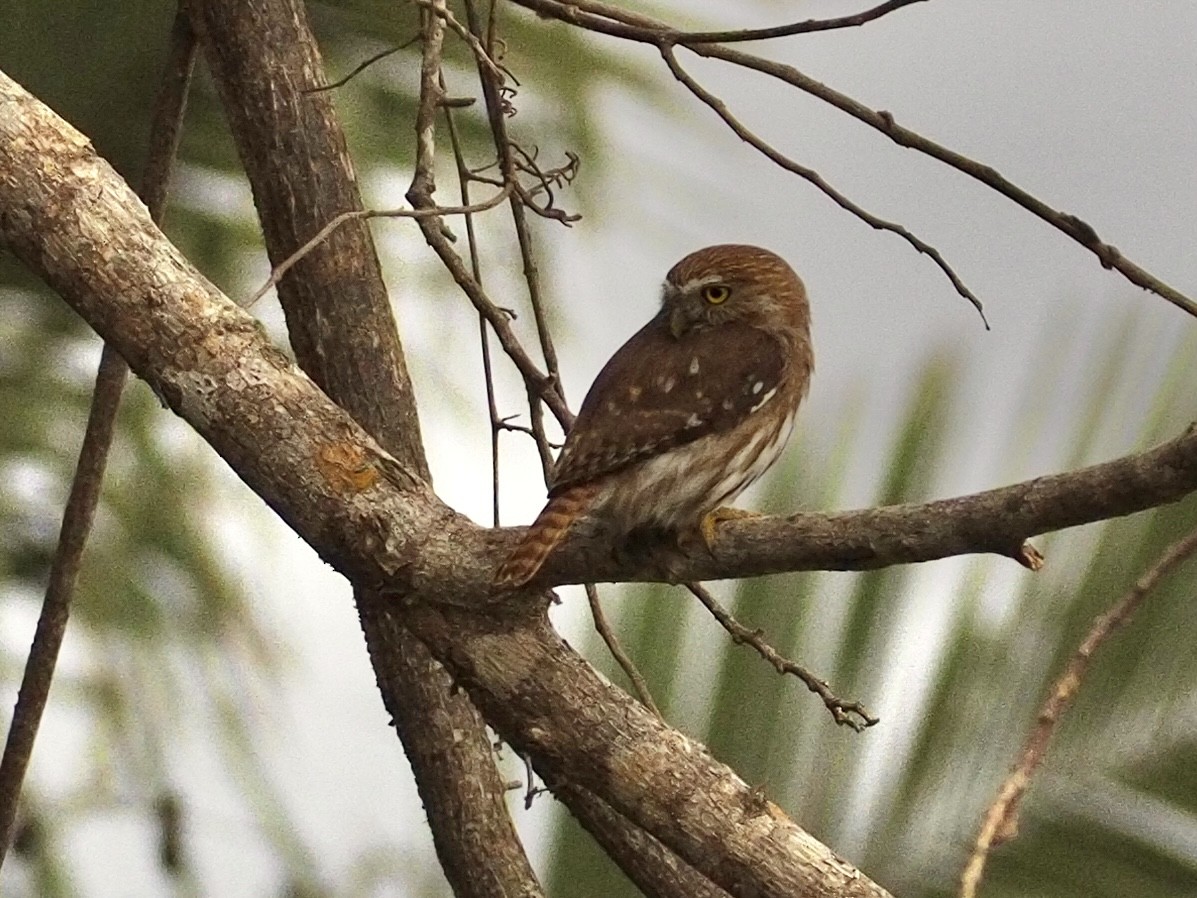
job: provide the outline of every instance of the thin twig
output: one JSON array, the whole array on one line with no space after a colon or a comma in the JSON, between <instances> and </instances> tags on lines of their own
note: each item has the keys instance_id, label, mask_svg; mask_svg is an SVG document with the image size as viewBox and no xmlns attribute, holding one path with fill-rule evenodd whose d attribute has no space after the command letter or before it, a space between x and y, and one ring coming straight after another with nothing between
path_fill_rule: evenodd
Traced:
<instances>
[{"instance_id":1,"label":"thin twig","mask_svg":"<svg viewBox=\"0 0 1197 898\"><path fill-rule=\"evenodd\" d=\"M304 90L304 94L314 94L339 88L348 83L363 71L377 62L403 50L420 40L420 35L418 34L402 44L377 53L367 58L339 80L317 87Z\"/></svg>"},{"instance_id":2,"label":"thin twig","mask_svg":"<svg viewBox=\"0 0 1197 898\"><path fill-rule=\"evenodd\" d=\"M477 56L478 72L500 170L505 182L518 184L518 173L512 143L507 132L505 106L502 96L502 83L483 62L493 52L497 11L493 7L484 33L475 3L467 2L465 6L468 25L479 47L485 46L486 56ZM509 205L520 251L524 277L528 290L529 302L532 307L537 336L548 376L553 379L556 392L561 398L564 407L564 393L560 380L558 358L544 312L539 273L532 245L532 239L525 212L525 204L514 199ZM561 424L566 429L572 424L572 415ZM532 394L538 397L541 391L537 390Z\"/></svg>"},{"instance_id":3,"label":"thin twig","mask_svg":"<svg viewBox=\"0 0 1197 898\"><path fill-rule=\"evenodd\" d=\"M406 197L414 208L425 213L416 218L426 241L441 260L457 284L492 327L503 350L514 363L527 384L542 397L559 421L573 420L553 378L541 372L520 343L503 311L491 300L451 246L433 198L435 191L434 165L435 157L435 112L444 93L439 83L444 21L442 17L426 11L437 23L428 27L421 69L421 84L416 123L417 138L415 172ZM435 0L434 5L443 8L443 3ZM513 189L508 181L503 189ZM435 45L430 49L428 44L434 41Z\"/></svg>"},{"instance_id":4,"label":"thin twig","mask_svg":"<svg viewBox=\"0 0 1197 898\"><path fill-rule=\"evenodd\" d=\"M960 898L974 898L991 848L1013 839L1017 834L1020 805L1035 772L1044 761L1047 750L1061 718L1071 705L1085 677L1093 656L1115 631L1126 624L1159 582L1176 567L1197 553L1197 529L1168 547L1130 589L1108 610L1096 618L1088 633L1056 681L1041 708L1015 767L1003 782L994 800L985 813L973 850L962 872Z\"/></svg>"},{"instance_id":5,"label":"thin twig","mask_svg":"<svg viewBox=\"0 0 1197 898\"><path fill-rule=\"evenodd\" d=\"M683 45L706 43L726 43L765 40L802 34L862 26L887 14L923 0L889 0L875 7L855 14L826 19L810 19L786 25L754 29L699 32L675 32L669 36L673 43Z\"/></svg>"},{"instance_id":6,"label":"thin twig","mask_svg":"<svg viewBox=\"0 0 1197 898\"><path fill-rule=\"evenodd\" d=\"M687 45L697 55L718 59L768 75L812 95L879 131L899 145L927 155L971 177L1006 197L1095 254L1103 267L1116 270L1132 283L1156 294L1197 318L1197 303L1121 254L1119 250L1101 239L1094 228L1075 215L1055 209L1001 175L992 167L943 146L910 129L897 124L891 113L874 109L813 79L791 66L758 57L720 44L703 43ZM628 40L661 46L677 42L671 36L679 32L661 21L594 0L513 0L518 4L538 13L589 30Z\"/></svg>"},{"instance_id":7,"label":"thin twig","mask_svg":"<svg viewBox=\"0 0 1197 898\"><path fill-rule=\"evenodd\" d=\"M652 696L647 683L633 661L623 648L605 616L595 584L586 583L585 590L595 627L613 657L627 676L641 702L659 718L665 720Z\"/></svg>"},{"instance_id":8,"label":"thin twig","mask_svg":"<svg viewBox=\"0 0 1197 898\"><path fill-rule=\"evenodd\" d=\"M96 511L123 387L129 370L122 356L105 344L97 374L90 411L51 566L43 604L29 653L0 764L0 866L4 860L13 837L18 801L49 692L68 619L83 552ZM178 148L196 50L196 41L183 10L178 9L172 28L170 52L152 112L148 155L140 194L155 222L160 222L166 203L170 174Z\"/></svg>"},{"instance_id":9,"label":"thin twig","mask_svg":"<svg viewBox=\"0 0 1197 898\"><path fill-rule=\"evenodd\" d=\"M507 184L498 193L484 201L471 205L409 209L401 208L385 210L350 210L336 215L310 239L273 269L267 281L242 304L244 308L250 308L281 280L290 269L329 237L339 227L349 221L382 218L410 218L418 220L449 215L469 215L495 208L507 199L513 191L512 185Z\"/></svg>"},{"instance_id":10,"label":"thin twig","mask_svg":"<svg viewBox=\"0 0 1197 898\"><path fill-rule=\"evenodd\" d=\"M780 673L794 675L821 699L837 724L847 726L859 732L878 723L880 719L871 715L859 701L845 701L834 694L827 683L799 664L781 655L766 639L762 631L749 629L739 622L705 587L698 583L686 583L686 587L708 610L716 620L731 636L735 643L749 645Z\"/></svg>"},{"instance_id":11,"label":"thin twig","mask_svg":"<svg viewBox=\"0 0 1197 898\"><path fill-rule=\"evenodd\" d=\"M502 426L497 406L489 339L486 318L479 312L479 337L490 432L492 481L492 526L500 527L500 463L499 436ZM452 108L444 107L443 111L454 159L462 204L468 207L470 200L469 186L472 176L465 159ZM482 285L481 257L472 213L464 215L471 272L477 282ZM442 73L440 85L443 91L446 87Z\"/></svg>"},{"instance_id":12,"label":"thin twig","mask_svg":"<svg viewBox=\"0 0 1197 898\"><path fill-rule=\"evenodd\" d=\"M937 249L916 236L903 226L877 217L850 200L830 185L815 171L797 163L777 150L745 126L729 110L725 103L694 80L678 62L672 47L665 45L660 48L667 65L676 78L694 95L718 114L733 132L779 166L801 177L815 186L839 206L875 229L888 231L900 236L919 252L930 257L950 281L958 293L973 304L988 331L989 327L981 302L963 282Z\"/></svg>"}]
</instances>

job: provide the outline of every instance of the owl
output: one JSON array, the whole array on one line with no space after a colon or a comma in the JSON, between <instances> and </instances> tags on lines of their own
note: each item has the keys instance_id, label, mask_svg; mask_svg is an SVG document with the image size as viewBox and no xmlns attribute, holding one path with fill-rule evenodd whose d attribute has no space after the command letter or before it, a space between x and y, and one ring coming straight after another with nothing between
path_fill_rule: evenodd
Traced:
<instances>
[{"instance_id":1,"label":"owl","mask_svg":"<svg viewBox=\"0 0 1197 898\"><path fill-rule=\"evenodd\" d=\"M493 579L497 589L515 589L531 581L577 520L596 516L623 542L641 532L671 532L685 551L704 544L709 551L718 519L731 514L719 507L732 501L776 461L792 431L798 406L807 393L813 366L808 299L802 281L784 260L768 250L748 245L713 245L681 259L666 275L660 311L619 349L599 373L583 403L550 476L549 501Z\"/></svg>"}]
</instances>

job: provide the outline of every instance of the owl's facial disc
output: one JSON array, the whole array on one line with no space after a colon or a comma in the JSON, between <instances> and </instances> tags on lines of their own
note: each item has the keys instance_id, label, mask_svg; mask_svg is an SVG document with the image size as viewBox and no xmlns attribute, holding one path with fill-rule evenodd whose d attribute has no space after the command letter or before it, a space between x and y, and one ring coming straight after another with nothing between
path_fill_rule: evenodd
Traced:
<instances>
[{"instance_id":1,"label":"owl's facial disc","mask_svg":"<svg viewBox=\"0 0 1197 898\"><path fill-rule=\"evenodd\" d=\"M677 340L696 327L710 324L723 315L714 311L727 302L732 292L731 287L719 275L708 275L677 284L667 281L664 288L664 304L667 310L670 332Z\"/></svg>"}]
</instances>

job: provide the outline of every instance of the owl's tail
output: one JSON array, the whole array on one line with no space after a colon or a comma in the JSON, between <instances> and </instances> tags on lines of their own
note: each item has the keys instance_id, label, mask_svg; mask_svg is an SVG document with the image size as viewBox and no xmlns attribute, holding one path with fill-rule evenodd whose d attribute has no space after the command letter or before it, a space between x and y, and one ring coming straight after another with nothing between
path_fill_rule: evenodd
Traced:
<instances>
[{"instance_id":1,"label":"owl's tail","mask_svg":"<svg viewBox=\"0 0 1197 898\"><path fill-rule=\"evenodd\" d=\"M493 580L495 587L502 590L517 589L527 584L538 572L550 554L565 537L573 523L589 509L599 489L593 484L580 484L569 488L550 499L514 550L498 569Z\"/></svg>"}]
</instances>

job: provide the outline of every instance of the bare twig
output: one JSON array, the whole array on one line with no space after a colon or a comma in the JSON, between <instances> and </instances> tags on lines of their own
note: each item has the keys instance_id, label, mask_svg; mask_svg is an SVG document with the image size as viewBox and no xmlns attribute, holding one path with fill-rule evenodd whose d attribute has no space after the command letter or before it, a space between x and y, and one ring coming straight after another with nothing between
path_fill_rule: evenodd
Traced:
<instances>
[{"instance_id":1,"label":"bare twig","mask_svg":"<svg viewBox=\"0 0 1197 898\"><path fill-rule=\"evenodd\" d=\"M11 844L20 793L50 689L81 564L81 558L94 519L122 392L129 370L123 358L108 345L104 345L76 470L70 487L42 607L31 645L0 765L0 866ZM181 8L172 27L170 52L152 112L149 150L140 194L155 222L160 222L166 203L169 181L180 138L196 50L195 37Z\"/></svg>"},{"instance_id":2,"label":"bare twig","mask_svg":"<svg viewBox=\"0 0 1197 898\"><path fill-rule=\"evenodd\" d=\"M425 9L438 17L468 46L485 72L484 78L492 78L500 85L504 84L510 73L490 55L490 47L484 47L478 37L455 17L444 5L436 0L412 0L415 4Z\"/></svg>"},{"instance_id":3,"label":"bare twig","mask_svg":"<svg viewBox=\"0 0 1197 898\"><path fill-rule=\"evenodd\" d=\"M525 212L526 197L521 193L519 202L512 200L510 208L518 243L538 340L548 376L552 379L566 417L557 416L563 428L569 428L573 416L568 412L560 379L558 359L544 312L539 273L534 254L532 239ZM515 147L507 134L506 117L508 105L502 94L503 84L484 63L484 56L477 56L478 72L500 171L505 182L518 184L518 166L514 155ZM497 20L497 9L493 6L484 32L475 2L466 2L465 7L468 24L477 44L489 54L495 52ZM530 404L535 405L542 391L529 384ZM536 421L533 413L533 427L543 439L543 426ZM539 449L543 459L545 455L544 439Z\"/></svg>"},{"instance_id":4,"label":"bare twig","mask_svg":"<svg viewBox=\"0 0 1197 898\"><path fill-rule=\"evenodd\" d=\"M1001 194L1095 254L1104 268L1116 270L1132 283L1156 294L1197 318L1197 303L1121 254L1115 247L1104 242L1093 227L1075 215L1055 209L1001 175L994 168L943 146L910 129L897 124L891 113L874 109L813 79L791 66L758 57L733 48L711 43L692 43L687 46L698 55L718 59L768 75L812 95L879 131L899 145L923 153L971 177ZM518 4L536 12L596 32L660 47L678 43L673 36L681 32L658 20L595 0L513 0Z\"/></svg>"},{"instance_id":5,"label":"bare twig","mask_svg":"<svg viewBox=\"0 0 1197 898\"><path fill-rule=\"evenodd\" d=\"M407 218L418 219L455 215L467 216L497 207L511 195L514 186L507 184L498 193L484 201L471 205L409 209L400 208L387 210L351 210L336 215L310 239L273 269L268 280L243 303L243 307L250 308L272 288L277 285L290 269L324 241L338 228L349 221L382 218Z\"/></svg>"},{"instance_id":6,"label":"bare twig","mask_svg":"<svg viewBox=\"0 0 1197 898\"><path fill-rule=\"evenodd\" d=\"M716 620L731 636L735 643L749 645L755 650L781 674L791 674L799 679L814 693L819 696L837 724L847 726L859 732L878 723L880 719L871 715L860 702L843 700L834 694L827 683L798 663L783 656L766 640L762 631L749 629L739 622L705 587L698 583L686 583L686 587L708 610Z\"/></svg>"},{"instance_id":7,"label":"bare twig","mask_svg":"<svg viewBox=\"0 0 1197 898\"><path fill-rule=\"evenodd\" d=\"M958 293L973 304L988 331L989 327L981 302L963 282L937 249L916 236L903 226L877 217L846 197L830 185L815 171L799 164L781 153L750 130L732 114L722 100L707 90L690 76L679 63L671 46L663 45L661 51L666 63L674 75L687 89L718 114L734 133L781 167L801 177L811 183L838 205L875 229L888 231L901 237L920 253L928 255L948 278Z\"/></svg>"},{"instance_id":8,"label":"bare twig","mask_svg":"<svg viewBox=\"0 0 1197 898\"><path fill-rule=\"evenodd\" d=\"M855 14L826 19L810 19L786 25L754 29L699 32L674 32L671 36L672 42L681 45L705 43L724 43L756 41L816 32L862 26L887 14L923 0L889 0L875 7Z\"/></svg>"},{"instance_id":9,"label":"bare twig","mask_svg":"<svg viewBox=\"0 0 1197 898\"><path fill-rule=\"evenodd\" d=\"M606 618L598 594L597 587L592 583L586 583L585 590L595 627L613 657L627 676L641 702L660 718L664 719L652 696L647 683L631 658L626 653Z\"/></svg>"},{"instance_id":10,"label":"bare twig","mask_svg":"<svg viewBox=\"0 0 1197 898\"><path fill-rule=\"evenodd\" d=\"M440 86L439 54L430 54L426 47L421 69L421 90L417 116L417 146L415 172L406 197L414 208L424 213L416 218L427 243L434 250L457 284L492 327L504 352L512 359L525 381L546 403L560 421L573 420L558 389L556 378L541 372L520 343L503 311L491 301L478 282L467 269L447 238L433 195L435 191L434 165L435 155L435 112L444 93ZM504 190L514 189L511 181L505 179ZM439 24L443 19L433 15Z\"/></svg>"},{"instance_id":11,"label":"bare twig","mask_svg":"<svg viewBox=\"0 0 1197 898\"><path fill-rule=\"evenodd\" d=\"M499 435L502 429L502 423L497 406L489 340L486 318L479 312L479 337L490 432L492 481L492 526L500 527L500 466ZM468 206L470 201L469 187L472 176L467 164L454 118L452 108L444 107L444 115L457 173L460 195L463 206ZM465 223L471 271L476 282L482 284L481 258L472 214L465 214ZM446 89L442 74L440 81L441 89Z\"/></svg>"},{"instance_id":12,"label":"bare twig","mask_svg":"<svg viewBox=\"0 0 1197 898\"><path fill-rule=\"evenodd\" d=\"M1061 718L1071 705L1085 677L1093 656L1115 631L1126 624L1159 582L1175 568L1197 553L1197 529L1168 547L1154 563L1114 605L1098 617L1056 681L1040 710L1017 763L1000 787L997 795L986 812L972 852L962 872L960 898L974 898L982 877L990 849L1014 838L1017 834L1020 805L1034 774L1041 764Z\"/></svg>"},{"instance_id":13,"label":"bare twig","mask_svg":"<svg viewBox=\"0 0 1197 898\"><path fill-rule=\"evenodd\" d=\"M355 67L347 74L336 81L317 87L306 90L303 93L314 94L339 88L348 83L358 75L372 65L386 58L407 48L420 40L421 35L417 34L404 43L372 55Z\"/></svg>"}]
</instances>

